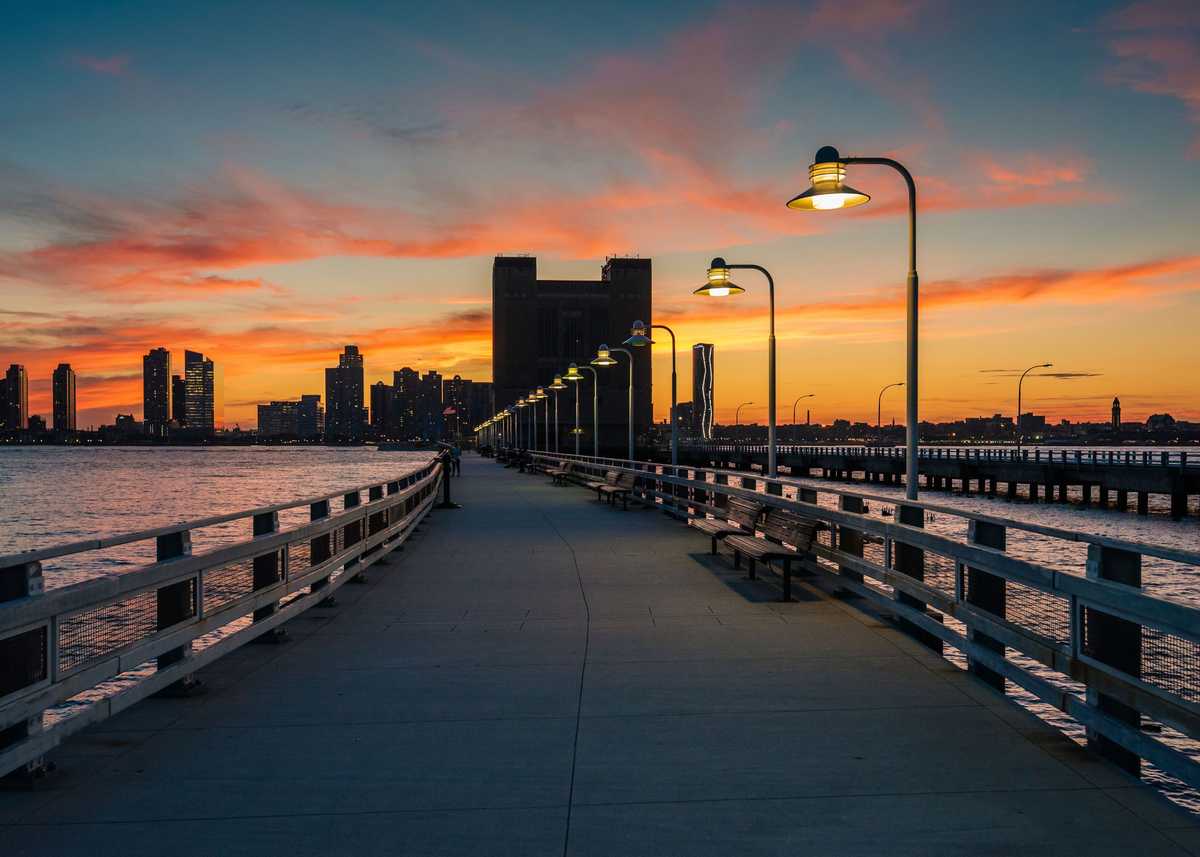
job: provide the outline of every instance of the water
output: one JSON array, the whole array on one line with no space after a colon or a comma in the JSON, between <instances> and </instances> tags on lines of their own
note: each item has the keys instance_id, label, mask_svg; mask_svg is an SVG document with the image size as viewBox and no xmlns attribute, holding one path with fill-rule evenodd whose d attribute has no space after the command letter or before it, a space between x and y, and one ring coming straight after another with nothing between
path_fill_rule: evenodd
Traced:
<instances>
[{"instance_id":1,"label":"water","mask_svg":"<svg viewBox=\"0 0 1200 857\"><path fill-rule=\"evenodd\" d=\"M429 460L429 453L381 452L372 447L255 446L235 447L0 447L0 555L65 543L132 532L173 523L246 510L397 479ZM49 589L99 574L132 569L154 560L152 542L45 561L44 576ZM193 532L193 552L200 553L247 537L248 521L238 521ZM307 506L280 514L281 528L295 526L308 520Z\"/></svg>"}]
</instances>

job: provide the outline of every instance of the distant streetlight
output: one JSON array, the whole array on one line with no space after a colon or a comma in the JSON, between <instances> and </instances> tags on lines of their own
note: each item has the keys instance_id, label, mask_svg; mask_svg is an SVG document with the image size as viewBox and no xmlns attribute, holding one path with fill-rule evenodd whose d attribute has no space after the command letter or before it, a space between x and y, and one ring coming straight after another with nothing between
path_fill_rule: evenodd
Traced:
<instances>
[{"instance_id":1,"label":"distant streetlight","mask_svg":"<svg viewBox=\"0 0 1200 857\"><path fill-rule=\"evenodd\" d=\"M773 478L777 476L776 451L776 364L774 283L772 275L764 267L753 264L729 264L722 257L713 258L707 273L708 282L694 291L694 294L715 297L722 297L744 293L745 289L731 281L729 271L736 269L746 269L758 271L767 278L769 289L768 398L768 475Z\"/></svg>"},{"instance_id":2,"label":"distant streetlight","mask_svg":"<svg viewBox=\"0 0 1200 857\"><path fill-rule=\"evenodd\" d=\"M918 498L918 448L919 432L918 409L918 277L916 259L916 188L912 175L902 164L890 158L872 157L842 157L834 147L826 146L818 150L809 170L811 187L786 203L789 208L808 210L832 210L857 206L870 201L868 195L845 184L846 166L850 164L878 165L890 167L901 175L907 185L909 224L909 269L907 279L907 357L906 376L907 396L906 419L906 498L912 500Z\"/></svg>"},{"instance_id":3,"label":"distant streetlight","mask_svg":"<svg viewBox=\"0 0 1200 857\"><path fill-rule=\"evenodd\" d=\"M815 393L810 393L798 397L793 403L792 420L793 427L796 425L796 409L798 402L804 399L815 397Z\"/></svg>"},{"instance_id":4,"label":"distant streetlight","mask_svg":"<svg viewBox=\"0 0 1200 857\"><path fill-rule=\"evenodd\" d=\"M593 376L593 458L598 458L598 375L595 369L588 366L579 367L573 363L568 366L567 374L563 376L563 380L574 382L576 386L576 405L575 426L574 430L576 454L579 455L579 439L582 433L579 423L579 404L578 383L585 379L580 370L585 370L591 372Z\"/></svg>"},{"instance_id":5,"label":"distant streetlight","mask_svg":"<svg viewBox=\"0 0 1200 857\"><path fill-rule=\"evenodd\" d=\"M881 402L883 393L892 388L904 386L904 382L896 382L887 385L881 389L877 399L877 432L882 438L881 419Z\"/></svg>"},{"instance_id":6,"label":"distant streetlight","mask_svg":"<svg viewBox=\"0 0 1200 857\"><path fill-rule=\"evenodd\" d=\"M735 426L740 426L740 411L742 407L755 404L751 401L739 404L735 410Z\"/></svg>"},{"instance_id":7,"label":"distant streetlight","mask_svg":"<svg viewBox=\"0 0 1200 857\"><path fill-rule=\"evenodd\" d=\"M1025 376L1030 372L1038 368L1051 368L1053 364L1048 363L1034 365L1028 368L1021 374L1018 384L1017 407L1016 422L1015 426L1017 442L1016 447L1019 454L1022 444L1023 437L1021 429L1021 409L1022 387Z\"/></svg>"},{"instance_id":8,"label":"distant streetlight","mask_svg":"<svg viewBox=\"0 0 1200 857\"><path fill-rule=\"evenodd\" d=\"M611 356L612 351L625 354L629 359L628 402L628 459L632 462L635 456L634 435L634 388L633 365L633 353L626 348L610 348L605 344L601 344L597 351L597 356L589 362L594 366L607 367L616 365L617 361Z\"/></svg>"},{"instance_id":9,"label":"distant streetlight","mask_svg":"<svg viewBox=\"0 0 1200 857\"><path fill-rule=\"evenodd\" d=\"M543 443L542 448L544 452L549 452L549 404L548 397L543 387L537 387L534 396L535 401L544 401L544 420ZM534 412L536 421L536 403Z\"/></svg>"},{"instance_id":10,"label":"distant streetlight","mask_svg":"<svg viewBox=\"0 0 1200 857\"><path fill-rule=\"evenodd\" d=\"M632 324L630 337L622 344L638 347L655 344L648 334L649 329L661 329L667 331L670 335L672 344L671 401L670 415L671 427L671 462L674 467L678 464L677 390L676 355L676 341L674 332L670 327L660 324L646 325L642 320L637 320Z\"/></svg>"},{"instance_id":11,"label":"distant streetlight","mask_svg":"<svg viewBox=\"0 0 1200 857\"><path fill-rule=\"evenodd\" d=\"M563 383L562 375L555 374L553 381L548 388L554 392L554 452L559 453L559 406L558 393L562 390L567 389L567 385Z\"/></svg>"},{"instance_id":12,"label":"distant streetlight","mask_svg":"<svg viewBox=\"0 0 1200 857\"><path fill-rule=\"evenodd\" d=\"M524 448L522 441L523 439L524 428L519 413L515 421L516 427L516 437L518 449ZM529 405L525 398L519 398L515 404L518 409L523 409Z\"/></svg>"}]
</instances>

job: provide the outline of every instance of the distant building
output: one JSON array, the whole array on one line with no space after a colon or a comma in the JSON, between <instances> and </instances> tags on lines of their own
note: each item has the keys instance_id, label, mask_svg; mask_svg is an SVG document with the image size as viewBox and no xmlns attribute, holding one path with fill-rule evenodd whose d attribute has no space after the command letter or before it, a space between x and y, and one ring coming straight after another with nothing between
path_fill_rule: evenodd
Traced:
<instances>
[{"instance_id":1,"label":"distant building","mask_svg":"<svg viewBox=\"0 0 1200 857\"><path fill-rule=\"evenodd\" d=\"M463 379L458 375L443 382L442 397L442 408L447 436L459 438L474 427L472 408L473 390L474 384L471 380Z\"/></svg>"},{"instance_id":2,"label":"distant building","mask_svg":"<svg viewBox=\"0 0 1200 857\"><path fill-rule=\"evenodd\" d=\"M1154 414L1147 418L1146 423L1147 430L1153 431L1157 431L1174 428L1176 420L1169 414Z\"/></svg>"},{"instance_id":3,"label":"distant building","mask_svg":"<svg viewBox=\"0 0 1200 857\"><path fill-rule=\"evenodd\" d=\"M586 366L602 343L617 347L628 337L632 321L651 318L652 268L650 259L610 258L603 266L600 280L540 280L537 275L537 261L532 257L495 257L492 276L493 296L492 354L495 410L506 408L538 386L545 386L555 373L563 373L571 362ZM616 354L619 366L598 369L602 451L625 453L628 374L625 354ZM634 357L634 422L636 434L645 434L651 422L651 361L648 354ZM560 448L567 448L569 426L565 420L560 422ZM586 373L582 394L591 396L591 373ZM590 437L591 419L584 421Z\"/></svg>"},{"instance_id":4,"label":"distant building","mask_svg":"<svg viewBox=\"0 0 1200 857\"><path fill-rule=\"evenodd\" d=\"M28 380L24 365L15 363L10 365L5 375L0 404L0 417L3 421L3 429L10 431L22 431L28 428Z\"/></svg>"},{"instance_id":5,"label":"distant building","mask_svg":"<svg viewBox=\"0 0 1200 857\"><path fill-rule=\"evenodd\" d=\"M39 415L34 414L29 416L27 425L27 429L30 433L37 434L41 434L46 432L47 427L45 419Z\"/></svg>"},{"instance_id":6,"label":"distant building","mask_svg":"<svg viewBox=\"0 0 1200 857\"><path fill-rule=\"evenodd\" d=\"M300 397L297 409L297 436L302 439L314 439L320 437L323 429L323 423L324 413L320 403L322 398L316 394L305 394Z\"/></svg>"},{"instance_id":7,"label":"distant building","mask_svg":"<svg viewBox=\"0 0 1200 857\"><path fill-rule=\"evenodd\" d=\"M676 409L679 428L684 435L696 438L700 437L695 432L696 421L693 402L690 401L686 402L679 402Z\"/></svg>"},{"instance_id":8,"label":"distant building","mask_svg":"<svg viewBox=\"0 0 1200 857\"><path fill-rule=\"evenodd\" d=\"M364 439L366 422L363 404L364 398L363 358L356 345L346 345L337 366L325 370L326 393L325 438L327 442L340 443L358 443Z\"/></svg>"},{"instance_id":9,"label":"distant building","mask_svg":"<svg viewBox=\"0 0 1200 857\"><path fill-rule=\"evenodd\" d=\"M421 380L419 372L409 367L405 367L393 373L393 404L391 425L389 431L392 437L404 440L411 440L419 436L418 412L421 396Z\"/></svg>"},{"instance_id":10,"label":"distant building","mask_svg":"<svg viewBox=\"0 0 1200 857\"><path fill-rule=\"evenodd\" d=\"M171 383L172 389L172 407L171 418L178 426L185 426L187 421L186 414L187 391L186 381L181 375L173 375Z\"/></svg>"},{"instance_id":11,"label":"distant building","mask_svg":"<svg viewBox=\"0 0 1200 857\"><path fill-rule=\"evenodd\" d=\"M1121 405L1118 397L1114 397L1112 405L1112 418L1111 426L1114 433L1119 433L1121 429Z\"/></svg>"},{"instance_id":12,"label":"distant building","mask_svg":"<svg viewBox=\"0 0 1200 857\"><path fill-rule=\"evenodd\" d=\"M1033 433L1044 432L1046 429L1046 417L1043 415L1038 415L1031 413L1025 413L1020 415L1019 430L1023 433Z\"/></svg>"},{"instance_id":13,"label":"distant building","mask_svg":"<svg viewBox=\"0 0 1200 857\"><path fill-rule=\"evenodd\" d=\"M698 343L693 346L693 365L692 369L693 389L692 432L698 439L711 440L713 436L714 412L714 345L707 343Z\"/></svg>"},{"instance_id":14,"label":"distant building","mask_svg":"<svg viewBox=\"0 0 1200 857\"><path fill-rule=\"evenodd\" d=\"M299 401L276 401L258 405L258 436L264 438L282 438L313 439L320 435L320 397L316 395L303 395Z\"/></svg>"},{"instance_id":15,"label":"distant building","mask_svg":"<svg viewBox=\"0 0 1200 857\"><path fill-rule=\"evenodd\" d=\"M146 433L154 437L165 437L172 413L171 354L166 348L155 348L143 356L143 422Z\"/></svg>"},{"instance_id":16,"label":"distant building","mask_svg":"<svg viewBox=\"0 0 1200 857\"><path fill-rule=\"evenodd\" d=\"M370 425L377 438L388 436L392 422L391 416L394 394L393 387L380 380L370 387Z\"/></svg>"},{"instance_id":17,"label":"distant building","mask_svg":"<svg viewBox=\"0 0 1200 857\"><path fill-rule=\"evenodd\" d=\"M185 350L185 367L186 405L185 410L186 422L189 432L210 436L215 433L215 368L212 360L204 357L202 353Z\"/></svg>"},{"instance_id":18,"label":"distant building","mask_svg":"<svg viewBox=\"0 0 1200 857\"><path fill-rule=\"evenodd\" d=\"M68 363L60 363L52 374L52 423L55 430L61 432L74 432L76 428L76 374Z\"/></svg>"},{"instance_id":19,"label":"distant building","mask_svg":"<svg viewBox=\"0 0 1200 857\"><path fill-rule=\"evenodd\" d=\"M421 379L417 418L420 437L427 440L438 440L442 439L444 422L442 396L442 375L435 370L430 370Z\"/></svg>"}]
</instances>

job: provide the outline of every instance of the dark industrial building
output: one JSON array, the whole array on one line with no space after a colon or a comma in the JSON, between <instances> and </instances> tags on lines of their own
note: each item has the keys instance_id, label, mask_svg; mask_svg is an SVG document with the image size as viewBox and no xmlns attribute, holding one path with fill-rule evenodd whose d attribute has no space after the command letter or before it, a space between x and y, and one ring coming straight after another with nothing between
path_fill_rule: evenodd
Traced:
<instances>
[{"instance_id":1,"label":"dark industrial building","mask_svg":"<svg viewBox=\"0 0 1200 857\"><path fill-rule=\"evenodd\" d=\"M604 263L599 280L542 280L537 277L537 260L532 257L495 257L493 268L493 365L495 410L503 409L539 386L546 386L572 362L587 366L602 342L616 349L629 335L634 320L651 320L652 275L650 259L612 258ZM615 353L618 365L599 369L600 441L601 453L626 453L628 371L626 354ZM651 421L652 381L650 348L628 349L634 352L634 425L637 436L648 431ZM590 450L592 385L590 372L580 388L580 424L585 429L584 444ZM561 401L559 448L567 450L574 413L574 393L566 390Z\"/></svg>"}]
</instances>

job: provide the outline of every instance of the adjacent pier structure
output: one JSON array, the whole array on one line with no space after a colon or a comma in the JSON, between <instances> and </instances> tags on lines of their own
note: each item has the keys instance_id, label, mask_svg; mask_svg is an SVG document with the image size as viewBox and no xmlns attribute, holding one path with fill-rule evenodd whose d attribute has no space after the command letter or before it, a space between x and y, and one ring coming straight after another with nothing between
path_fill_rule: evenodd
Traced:
<instances>
[{"instance_id":1,"label":"adjacent pier structure","mask_svg":"<svg viewBox=\"0 0 1200 857\"><path fill-rule=\"evenodd\" d=\"M961 540L864 515L848 491L836 510L756 474L558 456L589 474L632 473L637 496L628 513L596 502L595 493L469 456L453 485L458 511L432 511L443 479L438 465L413 477L313 501L312 522L290 527L253 526L254 536L217 554L179 555L178 527L158 531L170 555L130 574L39 595L32 589L0 605L0 642L40 676L34 686L0 686L5 770L43 755L60 767L31 792L0 791L0 842L8 855L414 854L627 855L1040 853L1176 855L1198 847L1200 824L1129 774L1142 757L1188 778L1196 763L1140 725L1149 716L1196 734L1198 611L1138 591L1139 546L1099 540L1077 542L1088 556L1088 576L1052 573L1012 551L1020 528L977 515ZM823 523L821 548L785 603L774 574L748 580L678 518L714 512L736 495L805 510ZM1097 731L1092 753L1044 723L997 690L1006 684L1036 687ZM1046 670L1069 671L1090 688L1083 696L1048 681ZM940 656L941 643L967 650L969 672ZM240 646L270 633L281 626L290 633L278 646ZM208 692L161 692L195 674ZM13 651L45 654L43 669ZM1127 661L1130 639L1139 655L1144 672ZM275 510L258 510L249 519L273 522ZM229 636L201 639L220 621ZM63 556L51 550L25 566Z\"/></svg>"},{"instance_id":2,"label":"adjacent pier structure","mask_svg":"<svg viewBox=\"0 0 1200 857\"><path fill-rule=\"evenodd\" d=\"M1152 452L1084 449L1042 449L927 447L920 450L918 468L924 490L955 490L992 496L1064 502L1076 495L1082 504L1148 513L1151 493L1169 497L1171 516L1181 518L1187 514L1189 498L1200 495L1200 452L1177 449ZM902 484L905 467L905 451L902 447L781 445L778 464L794 475L873 483ZM688 445L680 449L681 462L692 464L718 464L735 469L750 469L752 465L766 466L766 446L722 443Z\"/></svg>"}]
</instances>

